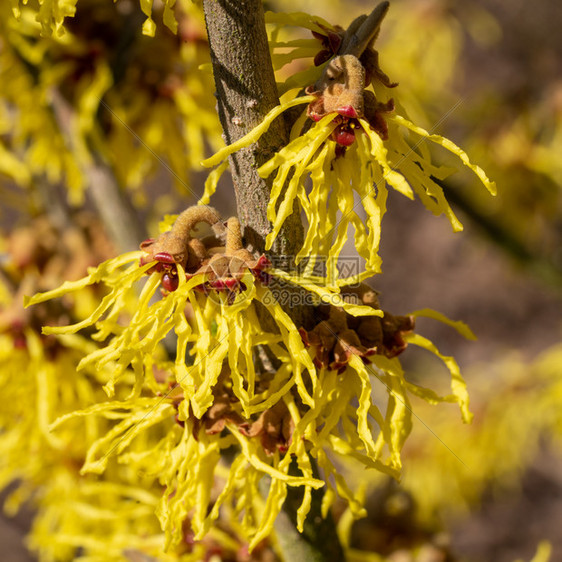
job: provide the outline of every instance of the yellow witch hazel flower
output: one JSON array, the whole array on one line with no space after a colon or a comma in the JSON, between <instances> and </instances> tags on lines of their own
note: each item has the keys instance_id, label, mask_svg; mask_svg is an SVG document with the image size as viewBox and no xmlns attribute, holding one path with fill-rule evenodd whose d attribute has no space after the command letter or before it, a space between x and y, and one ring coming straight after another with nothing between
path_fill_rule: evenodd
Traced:
<instances>
[{"instance_id":1,"label":"yellow witch hazel flower","mask_svg":"<svg viewBox=\"0 0 562 562\"><path fill-rule=\"evenodd\" d=\"M218 379L224 361L228 356L237 395L248 412L254 399L255 375L253 367L253 346L258 345L283 343L293 351L290 359L293 384L297 382L305 401L311 401L302 381L302 370L314 370L297 333L291 331L292 323L265 285L268 281L266 257L255 260L252 255L241 247L240 227L236 218L222 223L217 212L210 206L191 207L179 216L172 229L164 233L156 240L150 239L141 244L142 251L128 253L103 263L79 281L65 283L57 289L26 299L26 306L46 301L100 282L111 289L96 309L85 319L71 326L43 328L45 334L71 334L95 324L97 330L92 337L100 342L112 338L106 346L88 355L80 362L79 369L93 364L97 369L111 368L111 377L105 388L112 395L115 384L130 365L134 369L137 382L132 394L139 395L148 372L151 379L159 344L172 329L177 337L175 364L170 366L176 381L191 398L191 406L199 418L213 402L210 392ZM280 331L280 335L264 334L257 319L257 313L251 306L253 299L263 302ZM140 294L136 312L129 318L128 298L136 291L134 284L147 273L152 274ZM200 221L212 225L221 234L203 240L191 237L191 231ZM151 302L160 285L166 298ZM189 343L193 360L186 363L186 351ZM194 322L189 323L184 312L188 306ZM248 380L242 381L242 370ZM281 368L278 380L283 379Z\"/></svg>"},{"instance_id":2,"label":"yellow witch hazel flower","mask_svg":"<svg viewBox=\"0 0 562 562\"><path fill-rule=\"evenodd\" d=\"M36 319L14 314L12 308L18 306L3 296L10 290L0 282L0 392L3 406L0 412L0 490L10 486L3 507L12 516L25 504L34 509L34 519L28 539L29 548L42 560L75 560L79 554L83 560L119 561L143 555L167 561L199 562L208 550L232 554L245 547L245 541L232 530L228 533L214 528L202 542L194 544L184 541L164 554L165 539L156 512L163 488L156 478L145 470L140 472L132 462L119 464L112 459L105 463L104 475L81 474L88 466L92 445L115 433L114 429L130 410L132 421L146 431L136 441L131 456L145 454L165 436L173 435L180 428L175 421L175 409L168 403L163 406L167 416L152 416L149 423L141 424L137 412L143 412L149 398L136 399L134 408L127 409L127 396L134 381L133 372L127 372L122 379L118 405L110 414L100 385L107 382L108 372L84 368L77 372L75 366L80 357L97 349L99 345L77 335L41 336L32 329ZM30 311L42 315L49 312L47 303ZM85 411L92 410L92 403L104 416L84 415ZM221 526L228 528L228 521L221 520ZM55 306L50 312L62 312Z\"/></svg>"},{"instance_id":3,"label":"yellow witch hazel flower","mask_svg":"<svg viewBox=\"0 0 562 562\"><path fill-rule=\"evenodd\" d=\"M8 315L4 314L0 321L0 394L3 406L0 415L0 490L10 486L3 507L8 514L13 515L24 505L31 506L36 513L29 539L30 548L38 552L42 559L61 560L74 558L73 554L80 546L90 551L97 542L101 546L107 519L98 511L86 489L90 488L98 500L107 499L109 490L119 488L117 483L98 484L90 479L80 479L79 469L84 461L89 444L109 430L112 422L90 418L85 422L75 418L54 434L49 427L55 418L104 399L100 384L105 379L88 370L76 373L75 363L83 353L91 351L96 345L78 336L65 336L56 340L38 335L28 326L20 330L11 323L5 324ZM116 518L126 516L125 500L115 514ZM129 494L134 498L133 485L129 484ZM112 468L110 474L114 479L117 472ZM122 532L122 526L114 528L116 533ZM124 485L119 492L125 496ZM138 539L127 546L142 542ZM137 508L137 517L143 510ZM95 528L100 528L96 537Z\"/></svg>"},{"instance_id":4,"label":"yellow witch hazel flower","mask_svg":"<svg viewBox=\"0 0 562 562\"><path fill-rule=\"evenodd\" d=\"M0 149L0 170L15 179L19 185L32 188L46 180L51 184L64 183L71 203L78 206L84 202L85 191L93 176L92 169L101 166L109 168L117 184L135 192L135 205L146 201L139 187L163 165L171 170L177 188L183 193L190 173L198 168L210 145L213 150L220 146L220 125L207 93L212 86L212 77L199 71L199 66L209 60L202 10L191 2L179 3L176 10L179 23L176 36L168 31L156 40L135 33L134 41L123 43L123 37L134 32L142 12L132 4L128 5L129 13L120 12L120 3L110 3L102 9L96 0L80 0L78 16L67 20L65 34L43 37L32 5L22 6L17 20L11 16L9 7L5 2L0 5L0 32L3 42L0 58L0 80L3 84L3 98L0 102L0 130L4 131ZM53 2L44 2L41 13L55 6ZM147 159L147 149L160 157Z\"/></svg>"},{"instance_id":5,"label":"yellow witch hazel flower","mask_svg":"<svg viewBox=\"0 0 562 562\"><path fill-rule=\"evenodd\" d=\"M40 303L103 282L110 291L87 319L67 327L46 327L43 332L69 338L79 330L96 325L93 338L107 343L83 357L77 369L99 372L109 395L124 385L118 400L98 401L78 411L61 416L49 427L55 434L71 420L101 418L112 427L90 440L81 473L104 474L115 459L136 472L158 480L165 488L156 511L166 535L166 550L181 544L187 527L196 541L205 539L225 509L253 550L269 535L290 487L303 487L304 493L297 515L297 528L302 531L315 489L328 487L322 510L325 516L337 494L347 500L355 517L365 515L361 500L338 471L338 458L348 458L397 478L401 466L400 450L411 428L410 392L432 402L457 401L466 422L470 416L465 385L453 359L441 356L435 347L421 336L412 334L415 315L439 316L424 310L402 318L380 310L376 293L365 285L339 292L308 283L305 288L316 294L326 319L308 331L297 327L277 301L273 282L300 283L298 279L272 268L265 257L256 258L243 247L238 218L223 222L213 207L197 206L164 223L161 236L142 242L140 252L131 252L90 269L87 277L26 300L26 305ZM452 373L451 395L443 397L406 381L397 356L409 344L422 346L442 358ZM149 273L134 313L126 306L138 280ZM373 376L387 387L388 397L384 406L373 399ZM176 334L176 344L168 359L161 343L170 331ZM193 236L194 228L204 222L211 227L209 235ZM264 313L273 323L277 332L267 332L261 327ZM260 491L259 483L265 476L271 481L265 499ZM235 450L233 463L226 465L223 452ZM316 475L314 463L323 471L322 479ZM159 286L163 297L155 299Z\"/></svg>"},{"instance_id":6,"label":"yellow witch hazel flower","mask_svg":"<svg viewBox=\"0 0 562 562\"><path fill-rule=\"evenodd\" d=\"M311 226L296 260L328 258L327 280L310 273L299 277L274 268L265 254L256 258L244 245L237 217L223 221L215 209L202 203L162 222L160 236L142 242L139 251L126 253L88 270L88 276L26 299L26 307L102 285L108 291L98 305L73 325L44 327L44 333L69 341L86 328L101 346L87 346L78 365L77 384L86 373L92 373L109 397L77 401L75 410L64 409L48 427L53 440L81 423L94 428L85 441L79 473L101 485L95 488L121 507L138 487L151 488L141 514L155 513L163 531L155 540L168 553L181 552L188 540L203 541L215 532L218 519L224 516L253 551L269 536L291 486L304 492L296 516L297 530L303 531L315 489L326 488L321 512L326 516L337 495L345 499L354 518L365 514L360 493L351 489L338 468L343 458L398 478L401 467L400 451L412 427L411 394L430 402L457 402L464 421L470 420L466 387L456 362L414 331L416 317L428 316L445 322L471 338L468 328L427 309L399 317L381 309L376 292L361 282L380 269L378 247L388 185L411 198L415 191L433 212L447 214L456 229L461 227L433 178L443 178L450 170L433 164L425 142L432 141L455 153L493 191L493 185L460 148L396 115L392 99L382 102L381 88L395 87L381 70L373 44L389 4L383 2L371 15L354 21L346 31L301 14L279 16L314 30L317 67L288 81L284 101L252 132L205 162L218 167L207 180L205 199L211 196L228 155L256 140L280 114L292 107L309 104L292 128L290 143L258 170L263 177L275 176L267 214L273 226L265 245L269 249L297 199ZM407 381L398 357L409 345L421 347L441 358L451 373L451 392L444 396ZM365 271L351 278L337 279L337 259L347 238L350 223L355 229L355 246L367 265ZM280 302L285 290L313 298L318 321L304 327L296 325ZM98 547L53 505L60 525L94 551ZM367 214L366 222L354 208L357 194ZM121 533L112 544L117 555L125 543ZM127 488L103 489L110 482L126 482Z\"/></svg>"},{"instance_id":7,"label":"yellow witch hazel flower","mask_svg":"<svg viewBox=\"0 0 562 562\"><path fill-rule=\"evenodd\" d=\"M319 48L314 61L318 66L289 78L281 89L284 101L267 115L263 122L248 134L203 162L207 167L219 165L218 172L224 170L224 161L230 154L256 141L282 112L299 105L308 103L307 108L293 124L289 143L258 170L262 177L274 176L267 216L274 226L266 241L266 250L271 247L286 218L292 213L296 198L305 213L309 226L305 242L296 259L297 263L311 256L323 256L331 268L327 276L330 281L336 278L335 265L348 235L348 226L353 225L356 249L366 262L365 277L380 271L379 245L381 220L386 210L387 184L408 198L418 195L426 207L435 214L446 214L455 230L462 229L437 182L450 175L454 169L434 164L427 141L437 144L458 157L462 163L471 169L491 193L495 193L495 185L477 165L471 163L465 152L451 141L415 125L396 111L398 104L391 98L383 102L384 90L395 86L380 68L377 51L373 47L382 20L388 9L388 2L381 2L370 15L358 18L345 30L304 14L268 14L268 21L277 25L300 25L313 31L314 39L286 43L274 42L273 47L294 47L294 57L310 56L309 42L315 40ZM209 198L216 186L217 172L207 184L205 200ZM272 59L283 65L288 53L276 56ZM367 216L366 222L359 211L359 205Z\"/></svg>"},{"instance_id":8,"label":"yellow witch hazel flower","mask_svg":"<svg viewBox=\"0 0 562 562\"><path fill-rule=\"evenodd\" d=\"M89 446L109 432L116 421L104 417L64 415L103 400L103 392L93 373L86 370L76 373L74 366L78 356L96 345L75 335L59 337L56 342L38 335L28 328L21 337L14 339L8 331L0 334L0 378L3 407L0 416L0 444L2 451L0 462L0 488L12 485L3 506L8 514L13 515L25 504L33 507L35 514L28 540L29 548L43 560L67 560L76 559L79 548L84 559L121 561L137 552L169 561L180 560L195 562L203 559L209 545L224 552L236 551L244 542L233 538L228 540L220 533L211 533L205 542L188 549L186 543L164 555L165 537L155 512L161 495L161 486L154 477L137 471L134 467L110 462L102 476L80 474ZM175 424L173 416L169 416L143 442L135 444L142 450L148 449L171 430ZM66 422L54 432L52 424L58 414Z\"/></svg>"}]
</instances>

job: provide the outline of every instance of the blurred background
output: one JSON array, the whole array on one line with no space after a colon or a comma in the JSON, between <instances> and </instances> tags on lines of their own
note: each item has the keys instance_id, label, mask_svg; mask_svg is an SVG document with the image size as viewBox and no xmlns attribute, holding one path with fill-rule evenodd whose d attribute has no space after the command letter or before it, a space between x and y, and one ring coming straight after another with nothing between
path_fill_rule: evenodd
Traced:
<instances>
[{"instance_id":1,"label":"blurred background","mask_svg":"<svg viewBox=\"0 0 562 562\"><path fill-rule=\"evenodd\" d=\"M562 4L553 0L539 2L478 0L469 3L441 0L394 0L377 42L381 67L399 86L389 94L399 99L413 122L455 141L497 182L498 197L490 197L469 172L461 172L444 181L445 194L464 225L463 233L453 233L446 218L432 216L420 203L391 192L382 237L383 272L370 283L379 291L382 307L399 315L428 307L467 323L479 339L473 343L429 319L419 319L419 331L437 344L442 354L456 358L467 381L475 418L472 426L462 426L456 408L413 402L417 423L404 451L404 478L400 485L375 477L366 480L370 516L355 525L351 537L358 549L372 550L392 560L440 560L497 561L531 560L542 540L552 544L552 560L562 560L562 463L560 444L562 432L562 56ZM0 9L0 186L1 267L0 330L14 338L28 325L37 328L45 318L31 318L20 310L21 297L83 276L85 268L125 250L135 249L144 238L157 233L157 221L192 204L202 195L206 174L198 163L221 144L204 28L197 5L179 1L177 36L161 23L167 19L155 2L154 39L140 34L153 28L134 0L78 0L78 16L66 20L69 34L43 37L31 11L24 11L16 24L5 2ZM356 15L370 11L374 4L365 2L285 0L265 3L266 9L309 12L346 27ZM15 517L1 519L2 561L34 560L22 544L30 523L31 508L22 508ZM439 365L419 351L402 355L413 380L445 385L447 378ZM235 211L232 187L224 176L212 204L227 216Z\"/></svg>"}]
</instances>

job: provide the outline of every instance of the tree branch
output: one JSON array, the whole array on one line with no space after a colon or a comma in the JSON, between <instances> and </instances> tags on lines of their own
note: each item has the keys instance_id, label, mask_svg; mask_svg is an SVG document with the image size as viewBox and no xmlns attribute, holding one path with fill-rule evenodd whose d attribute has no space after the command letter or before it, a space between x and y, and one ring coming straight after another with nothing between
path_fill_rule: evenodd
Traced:
<instances>
[{"instance_id":1,"label":"tree branch","mask_svg":"<svg viewBox=\"0 0 562 562\"><path fill-rule=\"evenodd\" d=\"M203 0L215 82L218 112L227 145L231 144L252 130L279 102L265 28L262 0ZM267 218L267 211L273 179L262 179L256 169L268 160L287 143L288 136L285 121L279 117L255 144L236 153L229 158L236 196L238 216L244 228L245 242L257 253L265 250L265 238L272 228ZM302 536L295 529L296 512L300 504L297 497L302 490L291 491L276 525L280 546L286 561L301 560L340 562L344 558L331 517L324 521L319 517L322 493L315 494L309 520ZM270 259L282 258L286 266L290 265L303 243L303 228L297 204L293 213L286 220L269 254ZM306 325L306 316L312 314L311 308L304 305L287 310L297 325Z\"/></svg>"},{"instance_id":2,"label":"tree branch","mask_svg":"<svg viewBox=\"0 0 562 562\"><path fill-rule=\"evenodd\" d=\"M226 143L230 144L244 136L263 120L269 111L279 104L276 84L270 56L261 0L203 0L204 9L216 88L217 107ZM235 190L238 216L243 227L245 244L254 252L263 253L265 248L265 238L272 228L266 214L274 176L265 179L258 176L257 169L287 144L288 132L284 119L280 116L271 125L266 133L254 144L233 154L230 158L230 166ZM303 245L304 231L297 202L295 202L294 211L285 221L268 255L275 265L285 268L293 268L294 258ZM280 288L283 293L291 296L292 308L284 307L297 326L309 326L312 321L312 308L296 304L306 300L292 297L301 290L283 283ZM268 315L260 315L264 329L273 329Z\"/></svg>"},{"instance_id":3,"label":"tree branch","mask_svg":"<svg viewBox=\"0 0 562 562\"><path fill-rule=\"evenodd\" d=\"M113 172L101 155L94 147L90 145L90 153L92 161L83 171L88 179L88 192L112 241L121 252L131 251L137 249L140 242L147 237L146 228L141 221L128 196L120 188ZM74 116L75 110L61 94L54 88L51 93L52 100L51 105L54 117L60 130L71 143L73 136L70 127L70 121Z\"/></svg>"},{"instance_id":4,"label":"tree branch","mask_svg":"<svg viewBox=\"0 0 562 562\"><path fill-rule=\"evenodd\" d=\"M261 0L203 0L214 74L219 117L224 131L226 144L230 144L245 135L261 122L267 113L279 104L275 79L270 58ZM244 228L244 238L254 251L262 253L265 246L265 238L271 227L266 215L273 178L264 180L257 173L257 168L268 160L287 143L287 133L284 118L278 118L255 144L238 152L229 158L236 195L238 215ZM295 212L286 220L270 254L294 256L303 244L303 229L299 214Z\"/></svg>"}]
</instances>

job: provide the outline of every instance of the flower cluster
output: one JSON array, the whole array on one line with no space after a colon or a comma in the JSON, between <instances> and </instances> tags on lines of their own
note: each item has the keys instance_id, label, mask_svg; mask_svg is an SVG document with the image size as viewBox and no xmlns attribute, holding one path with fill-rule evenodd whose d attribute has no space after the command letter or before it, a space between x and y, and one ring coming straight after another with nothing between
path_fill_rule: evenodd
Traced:
<instances>
[{"instance_id":1,"label":"flower cluster","mask_svg":"<svg viewBox=\"0 0 562 562\"><path fill-rule=\"evenodd\" d=\"M438 182L454 172L452 168L435 164L427 141L439 145L458 157L461 162L472 170L491 193L495 193L495 184L489 180L481 168L471 162L465 152L450 140L415 125L399 113L400 105L392 99L380 101L385 95L384 90L396 86L379 67L378 55L372 46L385 11L375 10L368 19L355 20L344 33L319 18L296 14L289 17L270 13L268 22L278 24L300 25L311 30L321 41L323 58L327 57L329 43L331 56L321 65L294 76L283 96L283 103L268 114L262 123L245 137L219 151L202 164L221 171L228 155L256 141L281 113L301 104L309 105L294 122L289 143L259 169L259 174L266 179L275 173L267 215L274 227L266 240L269 249L287 217L292 213L295 200L299 201L308 221L308 233L296 262L314 255L327 258L328 263L336 264L351 225L355 231L355 248L366 261L366 278L380 271L378 251L382 218L386 210L387 184L408 198L413 198L415 193L433 214L446 214L454 230L462 230L462 225L449 205ZM204 201L208 200L215 188L217 177L208 183ZM330 270L327 277L334 280L338 274ZM364 221L358 207L367 215ZM303 88L309 95L301 95Z\"/></svg>"},{"instance_id":2,"label":"flower cluster","mask_svg":"<svg viewBox=\"0 0 562 562\"><path fill-rule=\"evenodd\" d=\"M177 35L167 33L156 41L135 33L135 24L143 13L140 8L129 4L130 14L121 3L111 4L101 10L98 2L82 0L76 18L70 2L42 2L38 15L28 2L12 2L19 21L12 18L9 1L0 7L0 29L3 39L0 55L0 79L4 85L0 109L3 116L0 154L10 155L1 159L0 170L10 176L21 186L32 186L45 176L51 184L63 182L72 205L82 205L94 167L108 167L119 185L125 186L135 195L134 202L141 205L146 195L138 190L141 184L162 165L171 170L179 189L183 194L191 172L201 168L199 163L205 155L205 141L213 148L220 147L220 125L206 92L213 87L211 75L199 72L199 66L209 61L202 10L191 2L180 2L177 7ZM164 21L170 22L171 5L165 2ZM155 159L146 157L146 149L161 156ZM130 35L134 40L124 42L123 37Z\"/></svg>"},{"instance_id":3,"label":"flower cluster","mask_svg":"<svg viewBox=\"0 0 562 562\"><path fill-rule=\"evenodd\" d=\"M64 441L77 425L87 432L77 459L80 474L96 483L87 493L79 484L68 506L98 490L111 499L108 505L126 505L128 498L139 498L142 527L152 534L155 514L164 532L156 542L169 556L200 555L197 545L225 547L226 537L216 538L217 522L227 517L231 550L244 547L257 552L270 535L291 486L303 491L296 524L300 532L311 509L313 490L325 488L322 513L325 517L338 495L346 500L353 518L365 515L361 494L347 483L338 467L343 460L398 478L402 464L400 452L412 426L411 395L433 403L442 401L458 403L464 421L470 421L466 387L456 362L414 330L417 316L425 316L446 322L471 338L468 328L427 309L400 316L381 310L376 291L362 282L381 270L378 250L389 185L411 199L415 192L432 212L448 214L454 228L461 228L435 180L451 171L434 164L426 140L443 146L474 171L491 192L495 187L454 143L416 126L397 113L400 106L378 90L395 86L381 70L373 44L386 9L385 3L370 16L355 20L346 31L298 14L277 17L313 30L313 49L305 49L318 65L286 81L283 101L250 133L203 162L217 168L209 174L202 202L163 222L160 234L141 243L140 248L89 268L86 276L26 299L26 307L62 298L72 308L72 296L96 289L104 294L95 306L45 327L42 333L80 348L75 390L88 389L71 408L57 408L58 419L46 416L50 439ZM264 179L274 175L267 213L272 227L265 244L268 251L297 200L308 221L306 239L295 261L309 260L302 276L274 268L267 255L254 255L245 245L238 217L223 220L215 209L207 205L229 155L257 140L285 110L307 104L293 124L288 144L257 170ZM439 357L451 372L451 392L444 396L408 381L398 358L408 345L420 347ZM313 321L301 327L275 297L278 284L317 298ZM348 237L348 225L354 226L355 247L365 263L365 270L350 278L338 278L338 258ZM116 550L123 549L132 514L110 539ZM327 257L328 270L323 278L312 275L316 260ZM133 548L150 555L155 547L139 537ZM75 529L79 543L92 551L83 528ZM58 510L58 529L67 529L71 522ZM164 20L173 28L169 2L164 2ZM75 334L86 329L93 342L85 342ZM358 195L367 219L356 210ZM68 480L78 481L76 465ZM260 482L265 478L270 482L266 492Z\"/></svg>"},{"instance_id":4,"label":"flower cluster","mask_svg":"<svg viewBox=\"0 0 562 562\"><path fill-rule=\"evenodd\" d=\"M256 259L242 248L238 219L221 220L215 209L203 206L186 209L157 239L142 244L143 250L114 258L89 271L89 276L27 300L27 304L37 304L101 282L111 289L93 313L73 326L44 328L45 333L67 336L95 324L93 338L107 343L83 357L78 370L103 373L105 391L112 395L119 387L124 399L103 401L60 417L51 428L57 430L71 420L95 417L113 425L109 431L90 442L81 471L101 474L108 470L114 457L140 473L154 476L166 486L158 511L170 549L181 542L187 520L197 541L209 532L223 505L242 515L242 530L252 549L268 536L290 485L306 489L297 524L302 529L313 489L327 485L330 491L324 506L324 514L337 494L347 498L356 516L363 512L359 501L336 470L336 457L343 455L388 474L397 475L400 467L400 449L411 425L408 391L424 396L424 390L406 381L396 356L408 342L438 352L420 336L410 335L414 317L395 317L379 309L376 294L365 286L341 292L307 285L330 305L329 319L307 333L297 327L279 305L267 284L272 278L298 284L302 281L268 267L263 258ZM457 401L468 418L466 391L454 362L444 358L454 374L453 394L442 399ZM372 374L384 382L390 393L384 414L373 400ZM128 307L135 283L149 273L132 316ZM261 508L257 484L265 474L272 479L265 505ZM162 345L169 331L176 333L176 348L169 359ZM235 446L238 452L230 468L221 464L222 452ZM211 235L194 237L194 228L203 221L213 227ZM271 333L262 328L263 308L276 327ZM213 482L222 475L226 478L223 491L215 497ZM221 258L239 261L225 269L213 269ZM322 480L314 476L310 458L315 459L325 476ZM294 457L302 474L294 476L289 470ZM153 301L159 285L163 288L161 299Z\"/></svg>"},{"instance_id":5,"label":"flower cluster","mask_svg":"<svg viewBox=\"0 0 562 562\"><path fill-rule=\"evenodd\" d=\"M167 291L175 291L178 287L178 266L185 271L186 280L198 275L204 275L206 280L195 288L204 291L228 291L232 299L236 291L248 289L241 280L245 272L249 271L265 285L269 278L265 271L271 264L263 254L257 260L247 249L243 248L240 223L237 217L232 217L225 223L221 222L218 213L209 206L197 206L188 209L178 217L171 230L165 232L157 239L148 239L139 246L148 255L141 257L140 266L156 260L157 264L148 270L149 274L155 272L162 273L162 288ZM213 227L217 235L201 239L191 237L191 231L199 222L205 222Z\"/></svg>"}]
</instances>

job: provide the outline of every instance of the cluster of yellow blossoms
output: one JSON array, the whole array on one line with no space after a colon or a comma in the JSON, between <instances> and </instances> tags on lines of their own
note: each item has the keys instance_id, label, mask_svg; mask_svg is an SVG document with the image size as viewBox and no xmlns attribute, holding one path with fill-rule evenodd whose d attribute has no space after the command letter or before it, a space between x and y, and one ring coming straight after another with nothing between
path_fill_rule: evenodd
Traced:
<instances>
[{"instance_id":1,"label":"cluster of yellow blossoms","mask_svg":"<svg viewBox=\"0 0 562 562\"><path fill-rule=\"evenodd\" d=\"M322 512L326 517L337 495L345 499L354 518L365 514L361 496L344 478L338 466L347 460L398 478L401 467L400 451L412 427L411 394L430 402L458 402L464 422L470 420L466 387L454 358L443 356L431 342L413 331L416 316L428 316L448 323L471 338L468 328L427 309L398 317L380 309L376 292L361 282L380 271L379 245L382 219L386 209L387 184L411 199L415 192L433 213L446 213L455 229L461 228L436 181L452 171L433 164L426 140L436 143L460 157L493 193L494 186L454 143L422 129L395 112L396 100L380 101L382 88L394 87L380 68L371 33L359 47L352 38L364 36L362 18L345 30L302 14L267 14L270 25L301 25L315 34L297 45L290 58L315 55L316 66L285 81L282 101L253 132L203 162L208 166L218 165L219 173L211 173L202 203L164 221L159 237L142 242L140 251L127 253L90 268L87 276L26 299L26 307L60 298L74 311L85 293L104 286L106 295L94 306L73 315L75 324L48 326L42 331L73 351L64 361L81 358L76 368L65 366L65 378L55 383L51 373L60 360L40 357L40 337L27 331L25 353L45 368L27 367L27 376L36 376L37 419L31 421L44 449L64 450L69 466L58 466L47 493L58 500L46 501L34 538L56 560L79 546L96 559L105 540L117 560L127 548L151 554L163 550L172 559L195 560L209 540L232 549L247 541L249 550L257 550L270 535L291 486L304 490L296 524L301 532L311 507L313 489L325 488ZM236 217L224 221L208 203L228 155L254 142L283 111L303 103L308 106L293 126L289 144L258 170L263 177L276 174L267 211L273 227L265 245L269 249L297 199L309 222L306 239L296 261L308 260L304 273L298 275L274 267L266 256L253 256L245 247ZM420 346L442 359L451 372L451 392L444 396L408 381L397 357L408 345ZM296 324L280 302L281 288L313 298L317 321L305 327ZM366 269L350 278L338 279L338 260L352 224L356 249ZM57 31L72 5L46 16L46 1L38 14L44 31ZM313 275L319 258L329 264L326 276ZM217 521L225 516L233 531L221 535ZM164 22L172 28L171 1L164 3ZM154 32L147 3L140 2L147 16L145 32ZM79 513L92 523L90 528L75 521L68 514ZM201 222L211 227L205 236L193 234ZM356 211L357 195L367 218ZM278 67L285 58L274 53L274 62ZM108 511L124 515L120 523ZM154 529L155 515L164 533ZM5 439L19 439L6 432Z\"/></svg>"}]
</instances>

